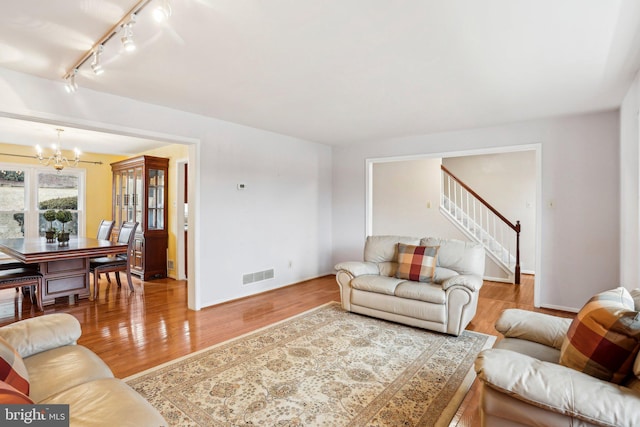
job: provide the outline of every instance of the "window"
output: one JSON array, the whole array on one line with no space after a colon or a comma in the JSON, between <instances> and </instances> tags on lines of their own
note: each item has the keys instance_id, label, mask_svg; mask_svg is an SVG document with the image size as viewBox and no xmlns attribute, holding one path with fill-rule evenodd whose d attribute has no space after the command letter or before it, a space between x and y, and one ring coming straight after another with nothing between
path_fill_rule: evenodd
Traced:
<instances>
[{"instance_id":1,"label":"window","mask_svg":"<svg viewBox=\"0 0 640 427\"><path fill-rule=\"evenodd\" d=\"M0 169L0 238L29 237L43 236L49 225L42 215L48 209L58 210L66 209L72 212L72 221L65 224L65 231L69 231L72 236L84 235L84 225L85 221L84 202L85 174L84 169L73 169L63 170L59 173L48 168L34 167L12 164L1 164ZM60 231L62 225L55 220L53 226Z\"/></svg>"},{"instance_id":2,"label":"window","mask_svg":"<svg viewBox=\"0 0 640 427\"><path fill-rule=\"evenodd\" d=\"M26 208L25 173L23 169L8 169L0 170L0 238L12 238L24 236L24 221Z\"/></svg>"},{"instance_id":3,"label":"window","mask_svg":"<svg viewBox=\"0 0 640 427\"><path fill-rule=\"evenodd\" d=\"M79 179L76 174L65 174L63 170L60 174L47 171L37 171L37 206L39 221L38 225L39 235L43 236L49 225L43 216L44 211L49 209L58 210L69 210L72 214L72 221L65 224L65 231L69 232L71 236L77 236L78 232L78 219ZM56 229L60 230L62 224L55 221L53 225Z\"/></svg>"}]
</instances>

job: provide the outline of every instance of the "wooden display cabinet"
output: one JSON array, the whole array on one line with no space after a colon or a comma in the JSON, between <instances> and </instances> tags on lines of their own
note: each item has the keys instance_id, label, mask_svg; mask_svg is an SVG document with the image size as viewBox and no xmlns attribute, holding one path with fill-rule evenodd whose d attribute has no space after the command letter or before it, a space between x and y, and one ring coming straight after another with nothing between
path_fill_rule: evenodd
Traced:
<instances>
[{"instance_id":1,"label":"wooden display cabinet","mask_svg":"<svg viewBox=\"0 0 640 427\"><path fill-rule=\"evenodd\" d=\"M168 177L168 169L169 159L150 156L139 156L111 164L113 175L113 219L118 229L124 221L138 221L139 225L134 242L134 247L131 259L131 272L139 276L144 280L167 277L167 258L168 236L167 224L168 218L168 206L166 202Z\"/></svg>"}]
</instances>

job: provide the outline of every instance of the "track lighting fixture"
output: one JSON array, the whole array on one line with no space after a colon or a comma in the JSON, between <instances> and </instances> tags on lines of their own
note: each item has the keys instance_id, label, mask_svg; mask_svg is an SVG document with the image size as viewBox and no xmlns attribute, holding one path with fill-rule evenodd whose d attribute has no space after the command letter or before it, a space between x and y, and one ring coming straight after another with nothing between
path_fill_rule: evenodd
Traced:
<instances>
[{"instance_id":1,"label":"track lighting fixture","mask_svg":"<svg viewBox=\"0 0 640 427\"><path fill-rule=\"evenodd\" d=\"M130 52L137 49L133 37L133 26L136 22L137 16L143 9L153 1L158 3L152 14L155 20L159 22L165 21L171 16L172 12L169 0L139 0L133 8L126 14L97 41L90 50L85 53L63 77L66 91L72 93L76 91L78 87L75 78L78 70L92 57L91 68L96 75L102 74L104 70L101 63L101 57L104 45L115 36L119 34L124 50Z\"/></svg>"},{"instance_id":2,"label":"track lighting fixture","mask_svg":"<svg viewBox=\"0 0 640 427\"><path fill-rule=\"evenodd\" d=\"M101 63L100 62L100 57L104 48L100 44L96 50L94 50L93 56L93 60L91 64L91 67L93 71L96 75L100 75L103 74L104 70Z\"/></svg>"},{"instance_id":3,"label":"track lighting fixture","mask_svg":"<svg viewBox=\"0 0 640 427\"><path fill-rule=\"evenodd\" d=\"M153 16L156 21L161 23L167 20L171 16L172 12L171 6L169 0L158 0L159 4L155 7L153 12Z\"/></svg>"},{"instance_id":4,"label":"track lighting fixture","mask_svg":"<svg viewBox=\"0 0 640 427\"><path fill-rule=\"evenodd\" d=\"M130 19L127 23L123 25L122 30L123 34L121 38L122 44L125 51L130 52L134 51L137 48L133 39L133 32L132 28L135 23L136 19L136 15L132 14Z\"/></svg>"}]
</instances>

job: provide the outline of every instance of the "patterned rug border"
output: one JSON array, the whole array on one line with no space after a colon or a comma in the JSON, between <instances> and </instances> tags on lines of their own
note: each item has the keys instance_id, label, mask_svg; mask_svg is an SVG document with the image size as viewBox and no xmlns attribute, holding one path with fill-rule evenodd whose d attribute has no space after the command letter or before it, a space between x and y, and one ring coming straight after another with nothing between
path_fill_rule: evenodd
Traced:
<instances>
[{"instance_id":1,"label":"patterned rug border","mask_svg":"<svg viewBox=\"0 0 640 427\"><path fill-rule=\"evenodd\" d=\"M224 346L229 346L238 341L259 335L269 329L278 327L293 322L306 316L311 316L315 313L328 307L342 308L339 302L332 301L287 318L246 333L174 359L129 376L123 379L126 383L135 383L143 377L159 375L166 369L168 371L185 361L194 360L206 353L213 352ZM466 374L449 400L442 409L437 421L434 425L436 427L444 427L449 426L454 419L460 405L466 396L476 376L472 367ZM462 334L467 335L476 336L480 338L484 337L485 341L482 346L481 350L492 347L496 339L494 336L478 332L465 330ZM420 328L416 328L406 325L395 324L399 326L420 330ZM437 332L426 330L424 331L435 334L441 334ZM358 314L348 313L356 316L369 317ZM387 322L380 319L369 318L383 322Z\"/></svg>"},{"instance_id":2,"label":"patterned rug border","mask_svg":"<svg viewBox=\"0 0 640 427\"><path fill-rule=\"evenodd\" d=\"M330 305L340 306L340 302L332 301L292 316L251 331L233 338L217 343L205 348L196 351L150 368L122 379L123 382L128 382L151 373L158 371L168 366L199 355L217 348L251 336L255 334L258 334L265 330L294 320L311 314Z\"/></svg>"}]
</instances>

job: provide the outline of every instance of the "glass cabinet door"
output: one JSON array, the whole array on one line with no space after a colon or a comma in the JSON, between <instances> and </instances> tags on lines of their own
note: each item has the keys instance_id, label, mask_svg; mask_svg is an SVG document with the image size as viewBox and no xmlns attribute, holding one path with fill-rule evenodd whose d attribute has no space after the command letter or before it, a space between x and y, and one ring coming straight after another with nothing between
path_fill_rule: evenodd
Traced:
<instances>
[{"instance_id":1,"label":"glass cabinet door","mask_svg":"<svg viewBox=\"0 0 640 427\"><path fill-rule=\"evenodd\" d=\"M153 229L160 230L164 229L164 200L165 174L164 170L153 169L149 169L148 196L147 214L148 216L148 229Z\"/></svg>"},{"instance_id":2,"label":"glass cabinet door","mask_svg":"<svg viewBox=\"0 0 640 427\"><path fill-rule=\"evenodd\" d=\"M133 190L134 194L134 216L132 220L139 223L140 230L144 227L143 219L144 221L142 210L143 212L144 194L144 179L142 175L143 171L141 167L134 169L135 179L135 187Z\"/></svg>"},{"instance_id":3,"label":"glass cabinet door","mask_svg":"<svg viewBox=\"0 0 640 427\"><path fill-rule=\"evenodd\" d=\"M127 177L127 187L125 196L126 214L126 221L135 221L135 169L130 169L126 171Z\"/></svg>"},{"instance_id":4,"label":"glass cabinet door","mask_svg":"<svg viewBox=\"0 0 640 427\"><path fill-rule=\"evenodd\" d=\"M127 221L128 213L127 214L128 205L127 207L128 199L128 190L127 188L128 176L126 171L125 171L116 175L116 187L117 191L116 200L117 209L116 211L117 219L117 224Z\"/></svg>"}]
</instances>

